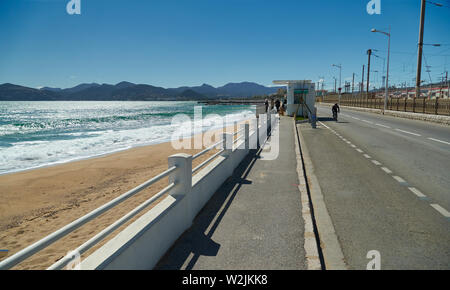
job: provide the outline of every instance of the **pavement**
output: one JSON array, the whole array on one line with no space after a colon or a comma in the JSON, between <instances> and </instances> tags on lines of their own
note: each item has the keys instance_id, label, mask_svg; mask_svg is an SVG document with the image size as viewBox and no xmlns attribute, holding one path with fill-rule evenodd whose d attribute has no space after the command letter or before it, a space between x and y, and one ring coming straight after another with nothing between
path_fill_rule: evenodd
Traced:
<instances>
[{"instance_id":1,"label":"pavement","mask_svg":"<svg viewBox=\"0 0 450 290\"><path fill-rule=\"evenodd\" d=\"M376 250L381 254L381 269L450 269L450 127L421 121L404 119L344 109L340 113L338 122L331 120L331 108L318 106L318 128L313 130L309 124L297 124L304 140L302 146L306 146L330 217L347 265L349 269L365 269L370 260L367 256L369 251Z\"/></svg>"},{"instance_id":2,"label":"pavement","mask_svg":"<svg viewBox=\"0 0 450 290\"><path fill-rule=\"evenodd\" d=\"M304 246L304 234L305 228L302 216L302 206L300 194L298 187L299 182L296 167L297 167L292 119L281 117L279 128L280 153L276 160L266 160L261 157L261 151L253 150L235 171L232 177L226 182L220 188L197 216L191 228L183 234L160 261L155 269L222 270L289 270L301 270L307 268ZM269 140L268 148L274 140Z\"/></svg>"}]
</instances>

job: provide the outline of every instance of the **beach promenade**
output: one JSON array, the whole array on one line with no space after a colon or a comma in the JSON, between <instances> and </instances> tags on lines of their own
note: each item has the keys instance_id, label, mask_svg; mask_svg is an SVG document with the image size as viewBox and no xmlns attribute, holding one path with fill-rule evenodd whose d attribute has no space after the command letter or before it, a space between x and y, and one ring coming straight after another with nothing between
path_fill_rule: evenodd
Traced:
<instances>
[{"instance_id":1,"label":"beach promenade","mask_svg":"<svg viewBox=\"0 0 450 290\"><path fill-rule=\"evenodd\" d=\"M292 118L281 117L279 129L280 152L277 160L265 160L261 156L261 152L270 149L270 143L275 141L270 139L262 149L251 151L234 172L233 176L222 185L196 217L191 228L184 233L160 261L155 269L192 269L207 270L246 269L252 270L265 269L306 269L306 262L304 246L304 232L305 228L302 216L302 206L298 184L297 166Z\"/></svg>"}]
</instances>

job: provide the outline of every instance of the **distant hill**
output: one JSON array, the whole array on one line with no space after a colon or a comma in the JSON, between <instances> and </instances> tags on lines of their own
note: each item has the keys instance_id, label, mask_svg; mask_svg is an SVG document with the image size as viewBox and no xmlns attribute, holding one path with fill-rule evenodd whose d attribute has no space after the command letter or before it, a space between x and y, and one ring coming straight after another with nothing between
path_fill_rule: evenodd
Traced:
<instances>
[{"instance_id":1,"label":"distant hill","mask_svg":"<svg viewBox=\"0 0 450 290\"><path fill-rule=\"evenodd\" d=\"M60 95L56 92L47 90L42 90L6 83L4 84L0 85L0 100L5 101L32 101L37 100L35 101L42 100L58 100Z\"/></svg>"},{"instance_id":2,"label":"distant hill","mask_svg":"<svg viewBox=\"0 0 450 290\"><path fill-rule=\"evenodd\" d=\"M268 95L272 94L276 92L278 88L271 88L260 85L255 83L249 82L243 82L239 83L230 83L216 89L219 91L219 95L236 97L237 96L245 96L250 97L258 95Z\"/></svg>"},{"instance_id":3,"label":"distant hill","mask_svg":"<svg viewBox=\"0 0 450 290\"><path fill-rule=\"evenodd\" d=\"M58 88L44 87L40 89L36 89L7 83L0 86L0 100L74 100L78 101L83 100L94 100L98 101L107 100L190 100L199 100L221 98L246 98L261 95L269 95L277 92L278 87L267 87L254 83L249 82L235 83L230 83L218 88L205 84L200 86L172 88L168 89L145 84L136 84L124 81L115 85L91 83L89 84L81 84L71 88L62 89Z\"/></svg>"}]
</instances>

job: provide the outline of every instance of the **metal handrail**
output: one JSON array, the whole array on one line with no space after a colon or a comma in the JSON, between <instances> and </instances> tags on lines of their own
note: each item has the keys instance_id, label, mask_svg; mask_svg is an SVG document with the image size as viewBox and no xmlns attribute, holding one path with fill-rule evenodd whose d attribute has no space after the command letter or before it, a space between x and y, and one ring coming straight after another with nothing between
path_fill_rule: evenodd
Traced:
<instances>
[{"instance_id":1,"label":"metal handrail","mask_svg":"<svg viewBox=\"0 0 450 290\"><path fill-rule=\"evenodd\" d=\"M222 144L223 140L223 139L221 140L207 148L200 152L196 154L192 157L193 160L203 155L211 150L217 146L217 145Z\"/></svg>"},{"instance_id":2,"label":"metal handrail","mask_svg":"<svg viewBox=\"0 0 450 290\"><path fill-rule=\"evenodd\" d=\"M244 135L240 137L235 139L233 142L233 144L235 144L241 139L245 137Z\"/></svg>"},{"instance_id":3,"label":"metal handrail","mask_svg":"<svg viewBox=\"0 0 450 290\"><path fill-rule=\"evenodd\" d=\"M171 183L166 187L162 190L150 198L130 212L109 226L86 242L73 251L74 252L80 255L82 254L102 240L107 236L125 223L131 219L166 193L172 189L177 183ZM64 268L74 257L67 255L52 265L46 270L58 270Z\"/></svg>"},{"instance_id":4,"label":"metal handrail","mask_svg":"<svg viewBox=\"0 0 450 290\"><path fill-rule=\"evenodd\" d=\"M5 260L0 262L0 270L4 269L8 269L14 266L60 239L90 221L127 199L145 189L151 185L175 171L178 167L174 166L154 177L131 190L123 194L109 202L78 219L56 231L31 245L23 249Z\"/></svg>"},{"instance_id":5,"label":"metal handrail","mask_svg":"<svg viewBox=\"0 0 450 290\"><path fill-rule=\"evenodd\" d=\"M198 172L197 171L208 163L215 158L220 154L225 151L223 150L225 149L221 149L221 150L214 154L206 160L192 170L192 173Z\"/></svg>"},{"instance_id":6,"label":"metal handrail","mask_svg":"<svg viewBox=\"0 0 450 290\"><path fill-rule=\"evenodd\" d=\"M240 132L244 131L244 129L240 129L242 130L239 130L233 133L233 136L235 136L239 134Z\"/></svg>"}]
</instances>

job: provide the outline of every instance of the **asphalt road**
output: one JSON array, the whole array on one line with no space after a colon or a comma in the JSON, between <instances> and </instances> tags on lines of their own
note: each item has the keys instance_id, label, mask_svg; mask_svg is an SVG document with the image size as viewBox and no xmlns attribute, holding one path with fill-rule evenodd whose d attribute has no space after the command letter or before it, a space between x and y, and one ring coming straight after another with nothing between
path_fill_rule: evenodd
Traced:
<instances>
[{"instance_id":1,"label":"asphalt road","mask_svg":"<svg viewBox=\"0 0 450 290\"><path fill-rule=\"evenodd\" d=\"M331 121L331 108L318 106L319 128L314 130L307 124L300 126L302 131L326 204L344 254L346 262L351 269L365 269L369 260L366 256L369 251L376 250L381 253L381 269L450 269L450 176L450 127L435 124L343 109L339 117L339 122Z\"/></svg>"}]
</instances>

